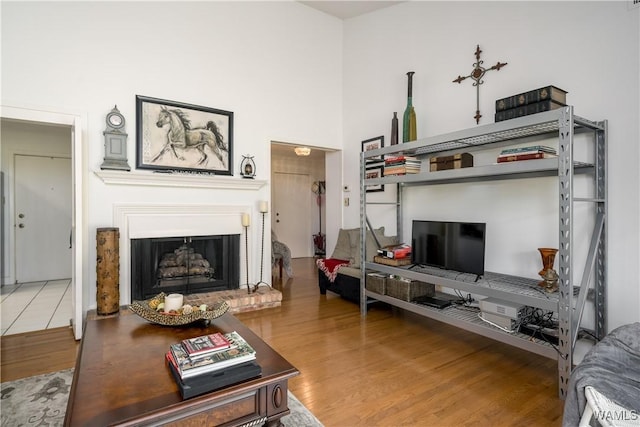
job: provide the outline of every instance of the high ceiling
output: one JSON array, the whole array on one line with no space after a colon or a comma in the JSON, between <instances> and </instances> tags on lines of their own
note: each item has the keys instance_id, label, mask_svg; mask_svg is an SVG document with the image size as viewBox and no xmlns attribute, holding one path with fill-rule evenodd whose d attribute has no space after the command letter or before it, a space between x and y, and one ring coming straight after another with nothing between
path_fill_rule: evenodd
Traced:
<instances>
[{"instance_id":1,"label":"high ceiling","mask_svg":"<svg viewBox=\"0 0 640 427\"><path fill-rule=\"evenodd\" d=\"M367 0L353 1L340 1L327 0L323 1L299 1L299 2L318 10L324 12L341 19L347 19L361 15L383 8L384 8L404 2L402 1L371 1Z\"/></svg>"}]
</instances>

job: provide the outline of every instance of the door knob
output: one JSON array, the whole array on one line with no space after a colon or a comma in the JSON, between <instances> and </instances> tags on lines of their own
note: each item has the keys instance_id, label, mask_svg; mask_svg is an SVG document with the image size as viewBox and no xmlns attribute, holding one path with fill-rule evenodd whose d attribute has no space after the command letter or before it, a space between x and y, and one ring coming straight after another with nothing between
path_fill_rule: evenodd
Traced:
<instances>
[{"instance_id":1,"label":"door knob","mask_svg":"<svg viewBox=\"0 0 640 427\"><path fill-rule=\"evenodd\" d=\"M17 216L22 219L23 217L24 219L25 215L21 213Z\"/></svg>"},{"instance_id":2,"label":"door knob","mask_svg":"<svg viewBox=\"0 0 640 427\"><path fill-rule=\"evenodd\" d=\"M21 223L17 226L20 228L24 228L26 226L22 223Z\"/></svg>"}]
</instances>

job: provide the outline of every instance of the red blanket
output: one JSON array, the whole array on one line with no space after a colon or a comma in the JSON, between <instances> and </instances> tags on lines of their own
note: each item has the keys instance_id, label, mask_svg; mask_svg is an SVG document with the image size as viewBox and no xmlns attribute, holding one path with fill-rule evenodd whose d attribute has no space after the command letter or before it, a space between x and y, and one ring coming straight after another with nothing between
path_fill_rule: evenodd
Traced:
<instances>
[{"instance_id":1,"label":"red blanket","mask_svg":"<svg viewBox=\"0 0 640 427\"><path fill-rule=\"evenodd\" d=\"M316 263L319 269L324 272L324 273L330 282L333 283L338 273L338 267L342 265L348 265L349 261L345 260L329 258L328 259L317 259Z\"/></svg>"}]
</instances>

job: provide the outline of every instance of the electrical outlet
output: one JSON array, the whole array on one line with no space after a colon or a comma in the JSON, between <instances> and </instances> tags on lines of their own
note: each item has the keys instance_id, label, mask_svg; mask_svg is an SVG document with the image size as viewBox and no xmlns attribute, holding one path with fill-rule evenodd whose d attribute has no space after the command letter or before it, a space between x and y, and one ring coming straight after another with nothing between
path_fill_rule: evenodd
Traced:
<instances>
[{"instance_id":1,"label":"electrical outlet","mask_svg":"<svg viewBox=\"0 0 640 427\"><path fill-rule=\"evenodd\" d=\"M344 206L347 207L349 206L349 198L347 197L348 198L344 198Z\"/></svg>"}]
</instances>

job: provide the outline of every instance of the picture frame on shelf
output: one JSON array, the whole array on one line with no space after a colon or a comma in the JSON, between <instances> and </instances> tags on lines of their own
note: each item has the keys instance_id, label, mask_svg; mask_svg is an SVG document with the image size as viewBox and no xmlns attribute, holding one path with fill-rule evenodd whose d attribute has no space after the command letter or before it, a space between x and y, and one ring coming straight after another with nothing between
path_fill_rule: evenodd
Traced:
<instances>
[{"instance_id":1,"label":"picture frame on shelf","mask_svg":"<svg viewBox=\"0 0 640 427\"><path fill-rule=\"evenodd\" d=\"M371 150L382 148L384 147L384 136L379 136L362 141L362 152L365 152ZM367 163L383 161L383 156L378 156L367 159Z\"/></svg>"},{"instance_id":2,"label":"picture frame on shelf","mask_svg":"<svg viewBox=\"0 0 640 427\"><path fill-rule=\"evenodd\" d=\"M367 166L365 170L365 179L373 179L382 178L384 175L384 164L379 162L375 162L377 163L373 166ZM367 186L366 191L367 193L372 192L380 192L384 191L384 184L375 185Z\"/></svg>"},{"instance_id":3,"label":"picture frame on shelf","mask_svg":"<svg viewBox=\"0 0 640 427\"><path fill-rule=\"evenodd\" d=\"M136 100L136 134L137 138L136 168L158 171L223 175L233 175L233 112L213 108L137 95Z\"/></svg>"}]
</instances>

